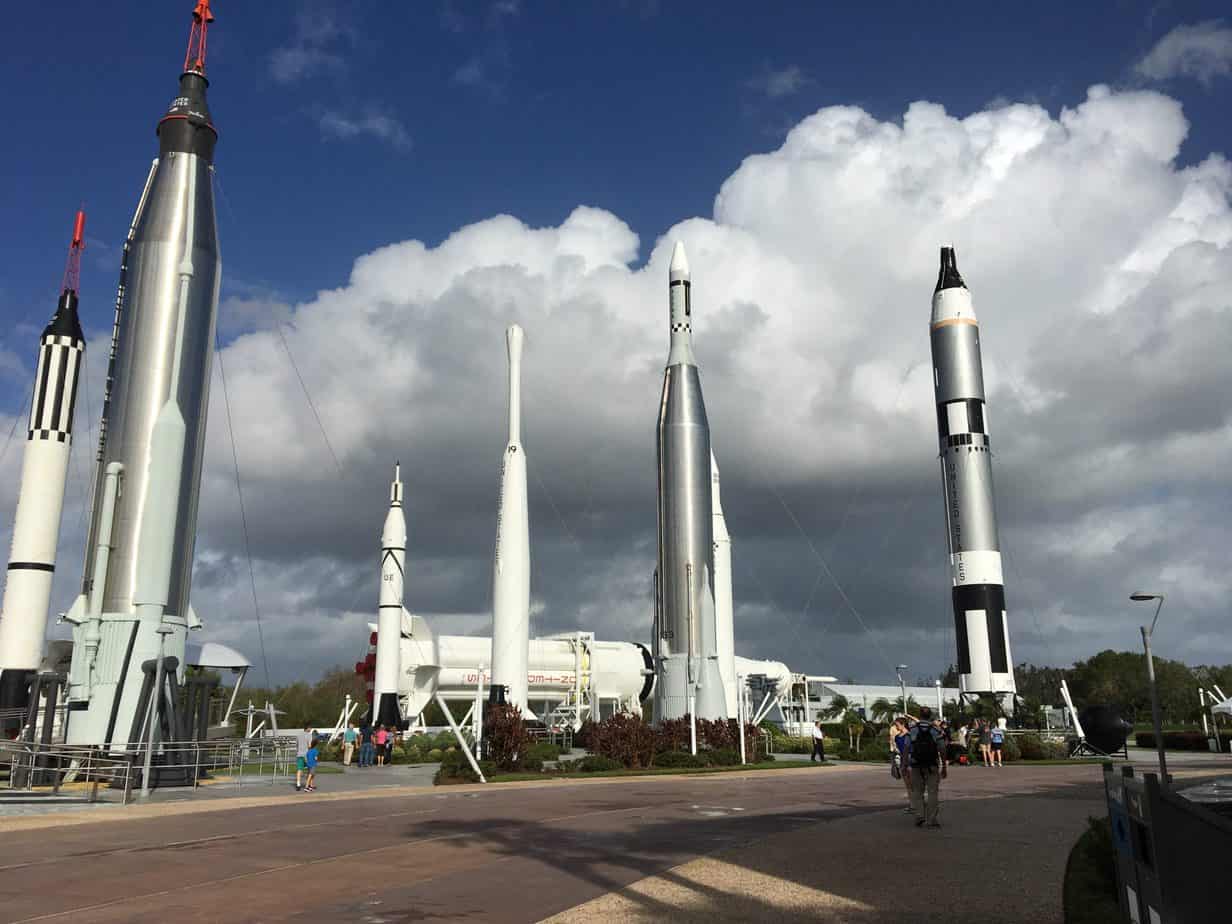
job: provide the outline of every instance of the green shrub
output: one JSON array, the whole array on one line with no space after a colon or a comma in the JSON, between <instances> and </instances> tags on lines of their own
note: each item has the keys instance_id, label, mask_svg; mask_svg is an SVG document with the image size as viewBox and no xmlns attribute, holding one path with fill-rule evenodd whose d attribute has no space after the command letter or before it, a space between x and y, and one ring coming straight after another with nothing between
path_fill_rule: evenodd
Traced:
<instances>
[{"instance_id":1,"label":"green shrub","mask_svg":"<svg viewBox=\"0 0 1232 924\"><path fill-rule=\"evenodd\" d=\"M707 750L699 754L709 766L732 766L740 764L740 755L738 750L730 748L719 748Z\"/></svg>"},{"instance_id":2,"label":"green shrub","mask_svg":"<svg viewBox=\"0 0 1232 924\"><path fill-rule=\"evenodd\" d=\"M561 749L558 745L545 741L533 743L528 750L527 755L529 757L537 758L541 761L555 761L559 759L561 755Z\"/></svg>"},{"instance_id":3,"label":"green shrub","mask_svg":"<svg viewBox=\"0 0 1232 924\"><path fill-rule=\"evenodd\" d=\"M389 763L399 763L406 762L407 754L404 748L397 746L395 746L391 749Z\"/></svg>"},{"instance_id":4,"label":"green shrub","mask_svg":"<svg viewBox=\"0 0 1232 924\"><path fill-rule=\"evenodd\" d=\"M531 755L527 755L521 760L519 770L521 772L537 773L543 771L544 767L544 763L543 759Z\"/></svg>"},{"instance_id":5,"label":"green shrub","mask_svg":"<svg viewBox=\"0 0 1232 924\"><path fill-rule=\"evenodd\" d=\"M812 753L812 739L799 737L776 737L773 742L774 750L779 753L787 753L808 754ZM828 751L834 739L826 742ZM846 747L846 740L841 743Z\"/></svg>"},{"instance_id":6,"label":"green shrub","mask_svg":"<svg viewBox=\"0 0 1232 924\"><path fill-rule=\"evenodd\" d=\"M439 748L432 748L427 755L427 759L432 762L438 762L442 761L445 753ZM450 753L456 753L455 751Z\"/></svg>"},{"instance_id":7,"label":"green shrub","mask_svg":"<svg viewBox=\"0 0 1232 924\"><path fill-rule=\"evenodd\" d=\"M599 755L590 755L576 762L576 769L582 772L602 772L623 769L624 765L620 761Z\"/></svg>"},{"instance_id":8,"label":"green shrub","mask_svg":"<svg viewBox=\"0 0 1232 924\"><path fill-rule=\"evenodd\" d=\"M479 782L479 778L474 772L464 752L456 750L445 754L434 777L434 784L438 785L456 783ZM487 761L481 761L479 765L485 777L491 776L496 770L495 765Z\"/></svg>"},{"instance_id":9,"label":"green shrub","mask_svg":"<svg viewBox=\"0 0 1232 924\"><path fill-rule=\"evenodd\" d=\"M1163 739L1165 750L1201 751L1205 752L1209 751L1208 738L1199 731L1163 731ZM1152 731L1135 733L1135 742L1137 747L1151 749L1156 748L1156 738ZM1232 747L1232 738L1225 734L1221 734L1220 739L1223 752L1229 752Z\"/></svg>"},{"instance_id":10,"label":"green shrub","mask_svg":"<svg viewBox=\"0 0 1232 924\"><path fill-rule=\"evenodd\" d=\"M708 761L702 754L694 755L687 751L668 751L656 755L655 762L656 767L667 768L681 768L704 767L708 765Z\"/></svg>"},{"instance_id":11,"label":"green shrub","mask_svg":"<svg viewBox=\"0 0 1232 924\"><path fill-rule=\"evenodd\" d=\"M1065 872L1063 887L1063 896L1065 919L1069 924L1119 924L1121 918L1118 903L1114 848L1108 818L1088 818L1088 830L1080 837L1070 853Z\"/></svg>"}]
</instances>

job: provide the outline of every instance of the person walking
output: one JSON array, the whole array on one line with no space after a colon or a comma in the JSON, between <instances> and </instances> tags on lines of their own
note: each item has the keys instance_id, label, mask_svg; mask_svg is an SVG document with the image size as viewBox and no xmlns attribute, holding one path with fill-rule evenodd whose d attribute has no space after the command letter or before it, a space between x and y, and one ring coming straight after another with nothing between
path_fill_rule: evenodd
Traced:
<instances>
[{"instance_id":1,"label":"person walking","mask_svg":"<svg viewBox=\"0 0 1232 924\"><path fill-rule=\"evenodd\" d=\"M353 724L349 724L343 734L343 762L345 767L349 767L352 763L352 759L356 746L358 734Z\"/></svg>"},{"instance_id":2,"label":"person walking","mask_svg":"<svg viewBox=\"0 0 1232 924\"><path fill-rule=\"evenodd\" d=\"M374 738L376 762L376 766L380 767L384 765L386 740L388 734L383 724L378 724Z\"/></svg>"},{"instance_id":3,"label":"person walking","mask_svg":"<svg viewBox=\"0 0 1232 924\"><path fill-rule=\"evenodd\" d=\"M315 737L310 747L306 752L305 759L307 775L305 783L305 792L315 792L315 772L319 756L318 743Z\"/></svg>"},{"instance_id":4,"label":"person walking","mask_svg":"<svg viewBox=\"0 0 1232 924\"><path fill-rule=\"evenodd\" d=\"M810 762L814 762L819 758L822 763L826 762L824 747L824 733L820 718L815 723L812 730L812 753L810 758Z\"/></svg>"},{"instance_id":5,"label":"person walking","mask_svg":"<svg viewBox=\"0 0 1232 924\"><path fill-rule=\"evenodd\" d=\"M930 707L921 707L919 720L909 729L912 807L916 817L916 826L938 827L940 781L946 777L948 764L945 753L945 739L940 729L933 724Z\"/></svg>"},{"instance_id":6,"label":"person walking","mask_svg":"<svg viewBox=\"0 0 1232 924\"><path fill-rule=\"evenodd\" d=\"M1003 750L1005 739L1005 730L999 726L993 726L990 730L989 734L991 766L1003 767Z\"/></svg>"},{"instance_id":7,"label":"person walking","mask_svg":"<svg viewBox=\"0 0 1232 924\"><path fill-rule=\"evenodd\" d=\"M907 801L907 806L904 811L910 813L914 812L912 805L911 770L909 761L910 751L910 738L907 718L899 717L894 720L891 730L892 761L899 772L899 776L904 784Z\"/></svg>"},{"instance_id":8,"label":"person walking","mask_svg":"<svg viewBox=\"0 0 1232 924\"><path fill-rule=\"evenodd\" d=\"M373 763L373 738L374 732L369 721L365 721L360 730L360 746L359 765L361 768L366 767L371 767Z\"/></svg>"},{"instance_id":9,"label":"person walking","mask_svg":"<svg viewBox=\"0 0 1232 924\"><path fill-rule=\"evenodd\" d=\"M315 736L311 724L305 724L304 729L295 733L297 751L296 756L296 775L295 788L297 792L302 790L303 775L307 770L307 754L314 744Z\"/></svg>"}]
</instances>

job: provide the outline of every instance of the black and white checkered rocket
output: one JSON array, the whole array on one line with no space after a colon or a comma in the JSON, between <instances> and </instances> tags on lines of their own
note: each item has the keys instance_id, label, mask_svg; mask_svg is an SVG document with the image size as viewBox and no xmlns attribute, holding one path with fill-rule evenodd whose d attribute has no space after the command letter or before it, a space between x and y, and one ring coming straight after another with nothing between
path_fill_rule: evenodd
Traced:
<instances>
[{"instance_id":1,"label":"black and white checkered rocket","mask_svg":"<svg viewBox=\"0 0 1232 924\"><path fill-rule=\"evenodd\" d=\"M85 344L79 317L75 275L69 273L55 313L42 333L6 583L0 617L0 710L23 708L28 704L29 673L39 669L43 654L47 618L55 566L65 485L71 452L72 427ZM75 234L74 246L80 246Z\"/></svg>"},{"instance_id":2,"label":"black and white checkered rocket","mask_svg":"<svg viewBox=\"0 0 1232 924\"><path fill-rule=\"evenodd\" d=\"M1001 557L998 540L978 324L969 292L959 272L953 247L941 248L940 273L932 301L931 344L950 563L952 571L952 594L961 685L966 694L1012 694L1015 690L1007 627Z\"/></svg>"}]
</instances>

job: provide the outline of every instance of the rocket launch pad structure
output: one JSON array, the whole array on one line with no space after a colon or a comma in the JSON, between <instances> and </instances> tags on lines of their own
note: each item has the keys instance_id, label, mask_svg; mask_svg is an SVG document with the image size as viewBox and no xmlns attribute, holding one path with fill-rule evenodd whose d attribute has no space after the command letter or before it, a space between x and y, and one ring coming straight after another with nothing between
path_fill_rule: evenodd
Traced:
<instances>
[{"instance_id":1,"label":"rocket launch pad structure","mask_svg":"<svg viewBox=\"0 0 1232 924\"><path fill-rule=\"evenodd\" d=\"M149 703L159 660L172 680L183 680L187 631L200 626L189 600L210 371L221 268L214 210L213 160L217 134L206 101L206 33L213 18L208 0L198 0L193 10L188 50L175 98L158 124L159 154L150 169L123 250L110 361L100 437L97 477L82 592L65 618L74 625L74 646L68 693L67 742L123 750L146 735L146 718L138 703ZM158 700L173 698L165 687Z\"/></svg>"}]
</instances>

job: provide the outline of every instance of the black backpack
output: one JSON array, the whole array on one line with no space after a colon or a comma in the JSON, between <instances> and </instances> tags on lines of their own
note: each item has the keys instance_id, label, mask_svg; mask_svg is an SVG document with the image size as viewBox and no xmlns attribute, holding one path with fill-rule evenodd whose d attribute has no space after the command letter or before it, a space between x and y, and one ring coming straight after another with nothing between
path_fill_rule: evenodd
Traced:
<instances>
[{"instance_id":1,"label":"black backpack","mask_svg":"<svg viewBox=\"0 0 1232 924\"><path fill-rule=\"evenodd\" d=\"M914 767L921 769L928 769L935 768L940 760L936 742L933 736L931 726L921 723L917 728L917 734L911 744L911 762Z\"/></svg>"}]
</instances>

